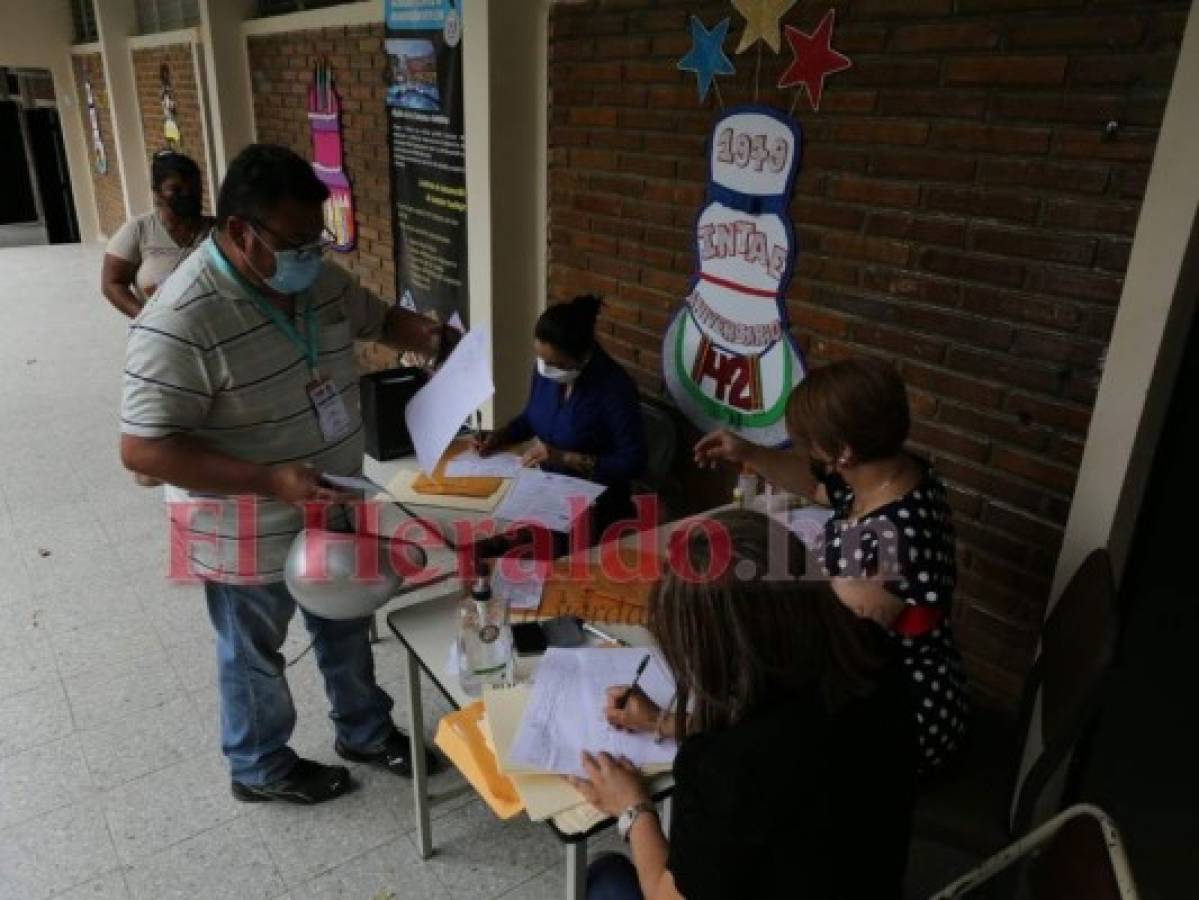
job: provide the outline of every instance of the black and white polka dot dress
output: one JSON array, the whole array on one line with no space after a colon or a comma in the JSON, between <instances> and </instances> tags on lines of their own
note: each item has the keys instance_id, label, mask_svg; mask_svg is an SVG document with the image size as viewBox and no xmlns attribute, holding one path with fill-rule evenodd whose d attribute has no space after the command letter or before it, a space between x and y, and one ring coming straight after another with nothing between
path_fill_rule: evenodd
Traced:
<instances>
[{"instance_id":1,"label":"black and white polka dot dress","mask_svg":"<svg viewBox=\"0 0 1199 900\"><path fill-rule=\"evenodd\" d=\"M854 501L853 489L835 473L824 481L834 513L826 525L817 553L830 576L883 576L887 588L906 604L890 631L911 681L919 744L920 774L929 774L943 765L962 744L969 721L969 701L965 691L962 664L952 636L951 613L956 576L954 533L944 485L928 467L919 483L906 494L853 521L848 517Z\"/></svg>"}]
</instances>

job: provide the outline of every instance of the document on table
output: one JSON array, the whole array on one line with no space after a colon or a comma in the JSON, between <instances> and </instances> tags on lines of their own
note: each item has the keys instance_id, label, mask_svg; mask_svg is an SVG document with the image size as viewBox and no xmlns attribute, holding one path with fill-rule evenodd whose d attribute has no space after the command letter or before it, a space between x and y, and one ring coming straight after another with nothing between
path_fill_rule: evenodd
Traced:
<instances>
[{"instance_id":1,"label":"document on table","mask_svg":"<svg viewBox=\"0 0 1199 900\"><path fill-rule=\"evenodd\" d=\"M458 454L448 461L445 468L445 476L450 477L488 477L515 478L522 470L521 456L507 452L499 452L483 458L475 450L468 450Z\"/></svg>"},{"instance_id":2,"label":"document on table","mask_svg":"<svg viewBox=\"0 0 1199 900\"><path fill-rule=\"evenodd\" d=\"M510 489L494 513L496 518L512 522L535 522L550 530L562 532L569 531L573 519L592 504L607 488L603 485L566 475L533 469L523 469L517 476Z\"/></svg>"},{"instance_id":3,"label":"document on table","mask_svg":"<svg viewBox=\"0 0 1199 900\"><path fill-rule=\"evenodd\" d=\"M405 409L405 420L412 437L420 469L431 477L442 456L469 416L494 394L490 360L491 354L489 335L485 330L476 329L466 333L445 362L425 386L412 396Z\"/></svg>"},{"instance_id":4,"label":"document on table","mask_svg":"<svg viewBox=\"0 0 1199 900\"><path fill-rule=\"evenodd\" d=\"M636 766L662 767L671 765L678 748L674 741L655 742L653 735L628 733L609 726L603 714L607 687L631 682L641 661L648 652L652 658L638 684L660 707L672 703L675 683L657 653L641 648L602 649L598 648L568 649L550 648L537 667L532 693L505 763L520 771L532 770L582 776L581 751L628 757Z\"/></svg>"}]
</instances>

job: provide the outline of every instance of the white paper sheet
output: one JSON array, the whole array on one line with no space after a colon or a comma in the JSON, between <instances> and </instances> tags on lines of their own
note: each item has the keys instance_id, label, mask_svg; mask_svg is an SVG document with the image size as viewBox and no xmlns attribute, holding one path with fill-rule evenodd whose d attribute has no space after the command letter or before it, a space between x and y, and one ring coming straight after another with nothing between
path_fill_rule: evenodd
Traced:
<instances>
[{"instance_id":1,"label":"white paper sheet","mask_svg":"<svg viewBox=\"0 0 1199 900\"><path fill-rule=\"evenodd\" d=\"M451 477L488 477L515 478L522 468L520 455L508 452L499 452L483 458L474 450L468 450L452 458L446 465L445 474Z\"/></svg>"},{"instance_id":2,"label":"white paper sheet","mask_svg":"<svg viewBox=\"0 0 1199 900\"><path fill-rule=\"evenodd\" d=\"M539 606L545 581L549 575L551 564L546 561L500 558L491 577L491 584L494 595L508 599L510 608L521 610L535 609Z\"/></svg>"},{"instance_id":3,"label":"white paper sheet","mask_svg":"<svg viewBox=\"0 0 1199 900\"><path fill-rule=\"evenodd\" d=\"M421 470L431 476L441 457L468 417L494 394L489 334L484 330L476 329L465 334L446 361L425 386L410 399L405 410L405 417Z\"/></svg>"},{"instance_id":4,"label":"white paper sheet","mask_svg":"<svg viewBox=\"0 0 1199 900\"><path fill-rule=\"evenodd\" d=\"M514 481L511 488L493 514L496 518L512 522L524 521L538 523L551 531L568 532L574 517L579 511L570 507L572 498L580 498L585 504L583 508L590 507L607 487L579 478L533 469L522 469Z\"/></svg>"},{"instance_id":5,"label":"white paper sheet","mask_svg":"<svg viewBox=\"0 0 1199 900\"><path fill-rule=\"evenodd\" d=\"M506 762L519 769L532 769L561 774L583 775L580 759L582 750L628 757L635 765L670 765L677 751L676 743L668 740L658 744L650 734L632 734L612 728L603 716L606 687L630 683L647 651L652 657L638 684L661 707L671 703L675 686L662 660L654 652L641 648L603 649L595 648L573 649L549 648L537 668L533 690Z\"/></svg>"}]
</instances>

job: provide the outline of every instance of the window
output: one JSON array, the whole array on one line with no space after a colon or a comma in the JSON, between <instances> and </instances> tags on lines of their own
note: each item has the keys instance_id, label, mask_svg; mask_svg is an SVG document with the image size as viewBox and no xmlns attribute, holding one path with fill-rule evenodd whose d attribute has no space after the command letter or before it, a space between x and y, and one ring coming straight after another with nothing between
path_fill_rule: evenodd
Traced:
<instances>
[{"instance_id":1,"label":"window","mask_svg":"<svg viewBox=\"0 0 1199 900\"><path fill-rule=\"evenodd\" d=\"M79 43L92 43L98 41L98 31L93 0L70 0L71 9L74 31L74 42Z\"/></svg>"},{"instance_id":2,"label":"window","mask_svg":"<svg viewBox=\"0 0 1199 900\"><path fill-rule=\"evenodd\" d=\"M198 0L135 0L139 34L149 34L175 30L195 26L200 23Z\"/></svg>"}]
</instances>

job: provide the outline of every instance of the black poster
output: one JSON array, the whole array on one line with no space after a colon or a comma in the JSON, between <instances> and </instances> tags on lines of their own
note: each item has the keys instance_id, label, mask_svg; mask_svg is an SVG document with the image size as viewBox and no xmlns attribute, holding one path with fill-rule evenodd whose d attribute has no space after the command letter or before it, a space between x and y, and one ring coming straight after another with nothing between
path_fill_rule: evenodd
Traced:
<instances>
[{"instance_id":1,"label":"black poster","mask_svg":"<svg viewBox=\"0 0 1199 900\"><path fill-rule=\"evenodd\" d=\"M444 322L457 313L465 323L468 313L467 256L461 0L385 0L386 50L389 59L387 99L392 183L392 224L396 261L397 295L401 304L421 312L433 312Z\"/></svg>"}]
</instances>

